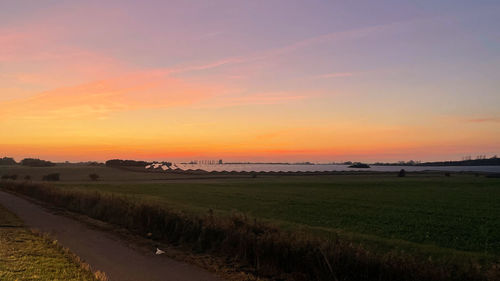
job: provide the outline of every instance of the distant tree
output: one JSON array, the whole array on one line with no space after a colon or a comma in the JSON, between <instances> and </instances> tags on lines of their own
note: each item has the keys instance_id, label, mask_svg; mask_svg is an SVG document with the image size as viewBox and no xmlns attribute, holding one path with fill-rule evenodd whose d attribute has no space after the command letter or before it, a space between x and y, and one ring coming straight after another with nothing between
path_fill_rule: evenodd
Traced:
<instances>
[{"instance_id":1,"label":"distant tree","mask_svg":"<svg viewBox=\"0 0 500 281\"><path fill-rule=\"evenodd\" d=\"M95 173L91 173L93 174L89 174L89 178L93 181L97 181L99 179L99 175Z\"/></svg>"},{"instance_id":2,"label":"distant tree","mask_svg":"<svg viewBox=\"0 0 500 281\"><path fill-rule=\"evenodd\" d=\"M144 167L150 163L143 161L127 160L113 159L105 162L106 166L115 167L125 166L134 167Z\"/></svg>"},{"instance_id":3,"label":"distant tree","mask_svg":"<svg viewBox=\"0 0 500 281\"><path fill-rule=\"evenodd\" d=\"M500 159L498 158L487 158L483 156L479 157L481 158L475 159L471 159L459 161L453 161L431 162L427 162L419 165L424 166L478 166L489 165L496 166L500 165Z\"/></svg>"},{"instance_id":4,"label":"distant tree","mask_svg":"<svg viewBox=\"0 0 500 281\"><path fill-rule=\"evenodd\" d=\"M398 177L405 177L406 175L406 171L403 169L401 169L398 174Z\"/></svg>"},{"instance_id":5,"label":"distant tree","mask_svg":"<svg viewBox=\"0 0 500 281\"><path fill-rule=\"evenodd\" d=\"M53 163L49 161L31 158L26 158L22 160L21 160L20 164L24 166L37 167L46 167L55 166L55 163Z\"/></svg>"},{"instance_id":6,"label":"distant tree","mask_svg":"<svg viewBox=\"0 0 500 281\"><path fill-rule=\"evenodd\" d=\"M60 179L60 174L58 173L53 173L43 176L42 180L45 181L59 181Z\"/></svg>"},{"instance_id":7,"label":"distant tree","mask_svg":"<svg viewBox=\"0 0 500 281\"><path fill-rule=\"evenodd\" d=\"M0 165L15 165L17 164L15 160L13 158L7 157L2 157L4 158L0 158Z\"/></svg>"},{"instance_id":8,"label":"distant tree","mask_svg":"<svg viewBox=\"0 0 500 281\"><path fill-rule=\"evenodd\" d=\"M347 167L349 168L369 168L371 167L367 164L362 163L358 162L357 162L349 166Z\"/></svg>"}]
</instances>

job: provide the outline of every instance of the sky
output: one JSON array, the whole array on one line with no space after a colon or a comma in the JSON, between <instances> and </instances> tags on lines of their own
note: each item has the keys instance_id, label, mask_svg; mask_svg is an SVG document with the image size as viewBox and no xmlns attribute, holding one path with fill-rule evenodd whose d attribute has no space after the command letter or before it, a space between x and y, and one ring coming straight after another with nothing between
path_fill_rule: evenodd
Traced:
<instances>
[{"instance_id":1,"label":"sky","mask_svg":"<svg viewBox=\"0 0 500 281\"><path fill-rule=\"evenodd\" d=\"M213 1L53 1L17 1L0 1L0 155L18 158L33 157L57 161L100 161L113 158L182 161L206 159L223 159L227 161L300 161L323 162L341 161L458 160L465 156L500 154L500 1L423 0L415 1L297 1L293 0Z\"/></svg>"}]
</instances>

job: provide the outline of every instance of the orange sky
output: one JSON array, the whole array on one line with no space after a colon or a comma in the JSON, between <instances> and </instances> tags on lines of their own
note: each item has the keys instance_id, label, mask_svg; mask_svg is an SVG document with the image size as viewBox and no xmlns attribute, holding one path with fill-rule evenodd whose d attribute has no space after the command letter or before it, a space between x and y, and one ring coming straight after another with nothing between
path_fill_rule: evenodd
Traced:
<instances>
[{"instance_id":1,"label":"orange sky","mask_svg":"<svg viewBox=\"0 0 500 281\"><path fill-rule=\"evenodd\" d=\"M185 161L201 159L222 159L230 161L305 161L322 162L341 161L456 160L467 155L494 155L500 153L500 99L497 75L500 71L498 32L490 28L498 25L500 7L477 4L434 14L431 1L415 6L407 4L390 5L382 1L373 11L348 3L326 4L297 2L293 5L267 7L264 2L252 5L222 1L214 6L201 2L170 4L150 0L144 6L133 3L118 5L74 1L47 5L8 4L0 13L0 157L36 157L57 161L83 161L116 158Z\"/></svg>"}]
</instances>

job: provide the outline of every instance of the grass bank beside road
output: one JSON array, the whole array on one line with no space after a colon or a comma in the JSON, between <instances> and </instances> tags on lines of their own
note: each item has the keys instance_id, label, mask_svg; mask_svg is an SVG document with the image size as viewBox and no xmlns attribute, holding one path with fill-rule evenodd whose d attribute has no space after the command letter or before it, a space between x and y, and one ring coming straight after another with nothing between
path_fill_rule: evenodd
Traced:
<instances>
[{"instance_id":1,"label":"grass bank beside road","mask_svg":"<svg viewBox=\"0 0 500 281\"><path fill-rule=\"evenodd\" d=\"M78 261L77 257L66 251L52 241L23 227L23 223L14 215L0 205L0 280L40 280L52 281L56 280L67 281L71 280L78 281L82 280L87 281L97 281L96 277Z\"/></svg>"}]
</instances>

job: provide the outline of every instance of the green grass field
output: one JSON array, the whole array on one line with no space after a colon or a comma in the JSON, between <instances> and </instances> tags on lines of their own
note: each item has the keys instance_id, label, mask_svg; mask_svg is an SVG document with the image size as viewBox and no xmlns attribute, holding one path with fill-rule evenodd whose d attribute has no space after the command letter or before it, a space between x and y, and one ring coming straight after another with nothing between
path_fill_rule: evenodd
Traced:
<instances>
[{"instance_id":1,"label":"green grass field","mask_svg":"<svg viewBox=\"0 0 500 281\"><path fill-rule=\"evenodd\" d=\"M23 227L22 223L18 218L1 206L0 207L0 280L45 280L49 281L58 280L96 280L91 272L84 269L72 259L70 255L44 237L35 234Z\"/></svg>"},{"instance_id":2,"label":"green grass field","mask_svg":"<svg viewBox=\"0 0 500 281\"><path fill-rule=\"evenodd\" d=\"M339 236L381 251L396 250L408 251L437 258L453 259L470 258L480 261L496 261L500 256L500 180L464 174L453 174L450 178L438 173L414 174L399 179L395 174L316 176L265 176L253 178L205 179L201 180L185 179L171 180L179 176L145 173L138 173L103 167L69 167L29 168L17 167L27 174L43 173L60 171L62 181L56 184L62 188L103 191L128 195L139 200L154 201L169 207L202 214L210 209L222 215L238 212L263 220L269 221L291 230L299 230L316 235L327 236ZM95 183L89 181L87 175L92 172L100 174L103 180Z\"/></svg>"}]
</instances>

